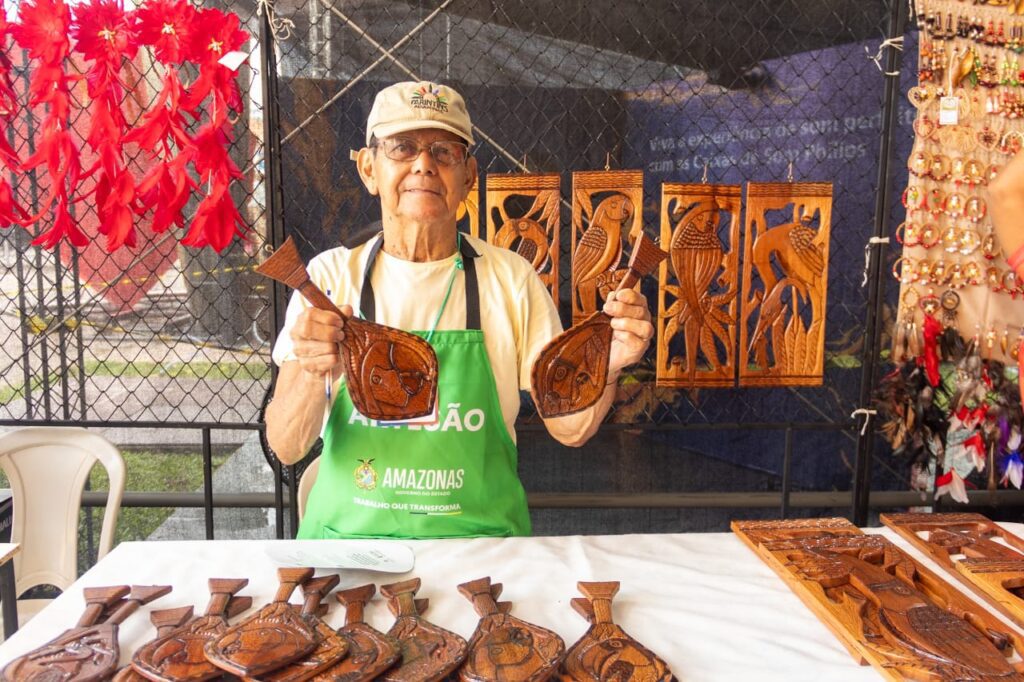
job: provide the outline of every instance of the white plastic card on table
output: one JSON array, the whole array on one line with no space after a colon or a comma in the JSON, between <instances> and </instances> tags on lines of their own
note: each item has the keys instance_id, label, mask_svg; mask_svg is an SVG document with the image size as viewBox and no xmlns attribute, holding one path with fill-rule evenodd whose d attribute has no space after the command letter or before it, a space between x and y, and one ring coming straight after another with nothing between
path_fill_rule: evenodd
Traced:
<instances>
[{"instance_id":1,"label":"white plastic card on table","mask_svg":"<svg viewBox=\"0 0 1024 682\"><path fill-rule=\"evenodd\" d=\"M393 573L404 573L412 570L414 563L414 554L411 548L398 542L365 540L310 540L268 545L265 553L277 565L295 567L340 568L357 569Z\"/></svg>"}]
</instances>

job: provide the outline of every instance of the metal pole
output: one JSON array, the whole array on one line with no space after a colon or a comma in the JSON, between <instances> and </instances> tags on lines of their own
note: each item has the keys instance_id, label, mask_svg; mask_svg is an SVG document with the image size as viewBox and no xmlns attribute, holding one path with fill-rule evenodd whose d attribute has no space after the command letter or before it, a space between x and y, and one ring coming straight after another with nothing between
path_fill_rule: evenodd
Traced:
<instances>
[{"instance_id":1,"label":"metal pole","mask_svg":"<svg viewBox=\"0 0 1024 682\"><path fill-rule=\"evenodd\" d=\"M213 506L212 459L211 431L208 427L202 429L202 447L203 463L204 485L204 511L206 540L214 540Z\"/></svg>"},{"instance_id":2,"label":"metal pole","mask_svg":"<svg viewBox=\"0 0 1024 682\"><path fill-rule=\"evenodd\" d=\"M785 432L785 442L782 473L782 483L781 506L780 512L782 520L788 518L790 506L791 476L790 478L793 453L793 437L794 433L792 428L787 428Z\"/></svg>"},{"instance_id":3,"label":"metal pole","mask_svg":"<svg viewBox=\"0 0 1024 682\"><path fill-rule=\"evenodd\" d=\"M868 276L869 288L867 303L867 316L864 336L866 340L862 368L859 408L868 407L876 380L881 341L880 323L883 311L885 282L882 264L886 252L884 243L873 244ZM888 217L891 195L889 184L890 159L896 125L899 90L899 76L889 76L886 81L884 98L875 212L874 237L881 238L889 234ZM859 526L866 525L871 483L874 435L869 423L869 428L863 428L858 443L852 490L852 521ZM888 36L894 38L903 36L906 20L906 1L892 0ZM887 52L884 71L890 73L898 71L899 56L896 49L890 48ZM869 415L863 415L862 419L869 419Z\"/></svg>"}]
</instances>

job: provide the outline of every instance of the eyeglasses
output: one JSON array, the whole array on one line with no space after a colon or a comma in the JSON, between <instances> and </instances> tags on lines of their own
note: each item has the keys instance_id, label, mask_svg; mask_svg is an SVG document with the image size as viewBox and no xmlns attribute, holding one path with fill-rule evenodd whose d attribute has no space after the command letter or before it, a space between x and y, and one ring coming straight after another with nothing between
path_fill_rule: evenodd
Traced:
<instances>
[{"instance_id":1,"label":"eyeglasses","mask_svg":"<svg viewBox=\"0 0 1024 682\"><path fill-rule=\"evenodd\" d=\"M401 137L393 137L379 140L372 146L381 148L385 156L393 161L402 162L407 162L415 160L425 148L437 164L444 166L454 166L465 162L468 157L468 145L461 142L446 140L435 141L422 146L413 139Z\"/></svg>"}]
</instances>

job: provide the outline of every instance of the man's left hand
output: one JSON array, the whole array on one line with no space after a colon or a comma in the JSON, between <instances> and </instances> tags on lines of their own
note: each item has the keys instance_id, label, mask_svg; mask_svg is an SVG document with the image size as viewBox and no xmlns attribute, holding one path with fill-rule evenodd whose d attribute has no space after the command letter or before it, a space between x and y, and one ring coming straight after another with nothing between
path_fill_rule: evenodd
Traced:
<instances>
[{"instance_id":1,"label":"man's left hand","mask_svg":"<svg viewBox=\"0 0 1024 682\"><path fill-rule=\"evenodd\" d=\"M612 318L611 323L613 334L610 353L609 374L613 378L625 367L640 361L646 351L655 332L646 298L634 289L623 289L610 294L603 307L603 311Z\"/></svg>"}]
</instances>

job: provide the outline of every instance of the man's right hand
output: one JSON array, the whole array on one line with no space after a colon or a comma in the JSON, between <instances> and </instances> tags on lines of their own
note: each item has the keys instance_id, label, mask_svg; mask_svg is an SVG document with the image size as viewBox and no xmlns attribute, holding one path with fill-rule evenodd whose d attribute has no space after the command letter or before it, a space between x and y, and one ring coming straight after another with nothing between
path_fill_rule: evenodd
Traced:
<instances>
[{"instance_id":1,"label":"man's right hand","mask_svg":"<svg viewBox=\"0 0 1024 682\"><path fill-rule=\"evenodd\" d=\"M333 379L340 377L344 372L339 344L344 338L344 319L333 312L308 307L298 317L290 333L296 357L302 370L318 377L322 377L331 371ZM343 313L347 316L353 315L351 306L346 305L341 307Z\"/></svg>"}]
</instances>

